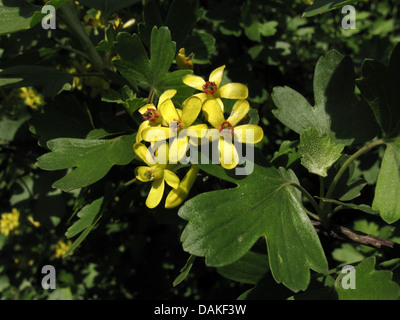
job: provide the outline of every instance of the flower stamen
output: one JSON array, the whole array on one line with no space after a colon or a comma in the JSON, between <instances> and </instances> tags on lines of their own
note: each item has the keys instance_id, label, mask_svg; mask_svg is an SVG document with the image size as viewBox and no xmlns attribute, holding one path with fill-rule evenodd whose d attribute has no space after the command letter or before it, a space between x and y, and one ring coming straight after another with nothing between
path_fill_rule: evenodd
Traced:
<instances>
[{"instance_id":1,"label":"flower stamen","mask_svg":"<svg viewBox=\"0 0 400 320\"><path fill-rule=\"evenodd\" d=\"M204 93L206 93L208 95L213 95L216 91L218 88L215 82L208 81L202 86Z\"/></svg>"},{"instance_id":2,"label":"flower stamen","mask_svg":"<svg viewBox=\"0 0 400 320\"><path fill-rule=\"evenodd\" d=\"M223 122L222 122L219 128L219 132L223 134L228 137L233 135L234 132L234 128L230 122L226 121L225 121ZM227 130L228 128L229 130L229 131Z\"/></svg>"},{"instance_id":3,"label":"flower stamen","mask_svg":"<svg viewBox=\"0 0 400 320\"><path fill-rule=\"evenodd\" d=\"M148 110L142 114L143 118L151 122L155 122L159 116L160 116L158 111L156 109L150 108Z\"/></svg>"}]
</instances>

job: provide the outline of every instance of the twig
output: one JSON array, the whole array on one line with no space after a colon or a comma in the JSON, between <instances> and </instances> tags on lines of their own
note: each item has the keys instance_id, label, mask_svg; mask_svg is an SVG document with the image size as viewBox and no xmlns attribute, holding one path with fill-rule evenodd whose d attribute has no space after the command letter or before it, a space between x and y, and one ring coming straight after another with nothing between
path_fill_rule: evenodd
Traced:
<instances>
[{"instance_id":1,"label":"twig","mask_svg":"<svg viewBox=\"0 0 400 320\"><path fill-rule=\"evenodd\" d=\"M375 248L386 252L391 258L400 257L400 244L383 238L355 231L347 228L343 226L335 225L330 225L329 230L325 229L320 221L312 221L312 223L315 228L317 232L325 236L335 238L341 240L351 241L360 244Z\"/></svg>"}]
</instances>

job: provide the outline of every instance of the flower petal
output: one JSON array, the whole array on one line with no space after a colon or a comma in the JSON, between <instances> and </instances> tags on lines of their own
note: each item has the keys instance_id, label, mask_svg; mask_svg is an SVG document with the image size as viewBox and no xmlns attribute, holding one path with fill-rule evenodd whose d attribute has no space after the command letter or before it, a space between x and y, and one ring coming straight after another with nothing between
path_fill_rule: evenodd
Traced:
<instances>
[{"instance_id":1,"label":"flower petal","mask_svg":"<svg viewBox=\"0 0 400 320\"><path fill-rule=\"evenodd\" d=\"M167 98L159 107L159 109L163 118L168 124L169 126L169 122L173 121L180 120L179 116L173 103L172 100L168 99Z\"/></svg>"},{"instance_id":2,"label":"flower petal","mask_svg":"<svg viewBox=\"0 0 400 320\"><path fill-rule=\"evenodd\" d=\"M141 137L143 141L150 142L163 141L169 138L170 136L170 128L166 127L159 126L153 127L155 126L151 126L144 128L141 133Z\"/></svg>"},{"instance_id":3,"label":"flower petal","mask_svg":"<svg viewBox=\"0 0 400 320\"><path fill-rule=\"evenodd\" d=\"M166 183L174 189L176 189L179 187L180 181L179 177L172 171L168 170L164 170L164 179Z\"/></svg>"},{"instance_id":4,"label":"flower petal","mask_svg":"<svg viewBox=\"0 0 400 320\"><path fill-rule=\"evenodd\" d=\"M155 104L153 104L149 103L151 104L146 104L140 108L138 109L139 113L143 114L149 109L155 109L157 108L153 105Z\"/></svg>"},{"instance_id":5,"label":"flower petal","mask_svg":"<svg viewBox=\"0 0 400 320\"><path fill-rule=\"evenodd\" d=\"M152 154L144 144L140 143L135 143L133 147L133 148L135 152L139 157L141 159L149 166L153 165L156 163L153 158L152 155Z\"/></svg>"},{"instance_id":6,"label":"flower petal","mask_svg":"<svg viewBox=\"0 0 400 320\"><path fill-rule=\"evenodd\" d=\"M209 75L209 80L210 82L214 82L217 86L218 87L219 87L222 80L223 74L225 67L225 65L224 65L220 67L211 72L210 77Z\"/></svg>"},{"instance_id":7,"label":"flower petal","mask_svg":"<svg viewBox=\"0 0 400 320\"><path fill-rule=\"evenodd\" d=\"M135 168L135 175L138 180L142 182L147 182L151 181L151 177L146 174L151 168L147 166L140 166Z\"/></svg>"},{"instance_id":8,"label":"flower petal","mask_svg":"<svg viewBox=\"0 0 400 320\"><path fill-rule=\"evenodd\" d=\"M198 76L191 74L187 74L189 75L185 75L182 80L185 84L198 90L203 91L203 86L205 83L204 79Z\"/></svg>"},{"instance_id":9,"label":"flower petal","mask_svg":"<svg viewBox=\"0 0 400 320\"><path fill-rule=\"evenodd\" d=\"M247 143L254 144L259 142L263 139L264 135L263 129L259 126L258 125L246 124L247 125L243 125L235 127L234 132L234 139L239 142L242 143Z\"/></svg>"},{"instance_id":10,"label":"flower petal","mask_svg":"<svg viewBox=\"0 0 400 320\"><path fill-rule=\"evenodd\" d=\"M162 178L154 181L150 191L146 200L146 206L149 208L154 208L161 202L163 195L165 187L164 179Z\"/></svg>"},{"instance_id":11,"label":"flower petal","mask_svg":"<svg viewBox=\"0 0 400 320\"><path fill-rule=\"evenodd\" d=\"M207 121L211 124L214 128L219 129L220 126L225 120L223 113L218 102L214 99L210 99L206 101L205 101L202 107L202 109Z\"/></svg>"},{"instance_id":12,"label":"flower petal","mask_svg":"<svg viewBox=\"0 0 400 320\"><path fill-rule=\"evenodd\" d=\"M193 96L191 96L183 102L182 107L182 127L185 128L190 126L197 118L201 110L202 106L202 102L200 98Z\"/></svg>"},{"instance_id":13,"label":"flower petal","mask_svg":"<svg viewBox=\"0 0 400 320\"><path fill-rule=\"evenodd\" d=\"M196 179L199 169L196 165L192 165L189 169L185 176L180 183L178 188L176 189L171 190L168 195L165 202L165 208L174 208L180 205L187 197Z\"/></svg>"},{"instance_id":14,"label":"flower petal","mask_svg":"<svg viewBox=\"0 0 400 320\"><path fill-rule=\"evenodd\" d=\"M234 145L234 143L232 143L232 139L221 137L219 141L218 150L219 148L220 156L220 162L222 167L229 170L235 168L237 165L239 161L239 157L236 149Z\"/></svg>"},{"instance_id":15,"label":"flower petal","mask_svg":"<svg viewBox=\"0 0 400 320\"><path fill-rule=\"evenodd\" d=\"M246 100L238 100L234 105L231 113L227 120L232 126L234 126L242 120L247 114L250 108L249 102Z\"/></svg>"},{"instance_id":16,"label":"flower petal","mask_svg":"<svg viewBox=\"0 0 400 320\"><path fill-rule=\"evenodd\" d=\"M248 87L240 83L229 83L219 88L219 94L221 98L234 99L246 99L248 96Z\"/></svg>"},{"instance_id":17,"label":"flower petal","mask_svg":"<svg viewBox=\"0 0 400 320\"><path fill-rule=\"evenodd\" d=\"M172 99L175 95L177 92L177 90L173 89L169 89L171 90L167 90L161 94L161 95L158 102L157 108L158 110L162 103L168 99Z\"/></svg>"},{"instance_id":18,"label":"flower petal","mask_svg":"<svg viewBox=\"0 0 400 320\"><path fill-rule=\"evenodd\" d=\"M139 127L137 133L136 138L136 142L138 143L142 141L143 140L142 135L143 130L146 128L150 127L150 122L147 120L146 120L142 122Z\"/></svg>"},{"instance_id":19,"label":"flower petal","mask_svg":"<svg viewBox=\"0 0 400 320\"><path fill-rule=\"evenodd\" d=\"M173 140L170 146L169 153L169 162L174 164L179 162L186 154L188 145L189 138L186 136L181 137L179 136Z\"/></svg>"},{"instance_id":20,"label":"flower petal","mask_svg":"<svg viewBox=\"0 0 400 320\"><path fill-rule=\"evenodd\" d=\"M209 98L206 93L202 92L200 93L194 94L193 96L200 98L203 104L206 100L210 99Z\"/></svg>"}]
</instances>

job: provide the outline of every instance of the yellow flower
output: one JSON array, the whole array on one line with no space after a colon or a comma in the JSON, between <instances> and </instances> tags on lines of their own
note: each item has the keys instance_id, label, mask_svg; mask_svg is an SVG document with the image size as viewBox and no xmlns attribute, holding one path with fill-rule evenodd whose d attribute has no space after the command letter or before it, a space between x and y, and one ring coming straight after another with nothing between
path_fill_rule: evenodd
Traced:
<instances>
[{"instance_id":1,"label":"yellow flower","mask_svg":"<svg viewBox=\"0 0 400 320\"><path fill-rule=\"evenodd\" d=\"M158 145L158 147L155 151L156 159L145 145L141 143L135 143L133 148L136 154L144 161L147 166L140 166L135 169L136 178L140 181L145 182L152 182L152 186L150 191L146 200L146 206L150 208L155 208L160 203L164 193L165 186L165 182L173 188L178 188L180 181L179 177L171 170L173 166L168 164L168 144L164 142Z\"/></svg>"},{"instance_id":2,"label":"yellow flower","mask_svg":"<svg viewBox=\"0 0 400 320\"><path fill-rule=\"evenodd\" d=\"M91 26L94 28L105 28L104 18L101 18L101 11L97 10L96 15L94 16L90 14L85 15L84 20L85 21Z\"/></svg>"},{"instance_id":3,"label":"yellow flower","mask_svg":"<svg viewBox=\"0 0 400 320\"><path fill-rule=\"evenodd\" d=\"M225 64L211 72L208 81L205 81L202 77L191 74L189 74L183 77L183 82L187 85L203 92L195 95L200 98L203 102L210 99L213 99L217 101L222 111L224 111L224 107L221 98L234 99L246 99L248 96L248 87L240 83L229 83L224 85L220 87L225 67Z\"/></svg>"},{"instance_id":4,"label":"yellow flower","mask_svg":"<svg viewBox=\"0 0 400 320\"><path fill-rule=\"evenodd\" d=\"M11 213L4 213L1 215L0 224L0 233L5 235L8 236L10 232L18 228L19 224L19 220L20 214L18 210L14 208L13 208Z\"/></svg>"},{"instance_id":5,"label":"yellow flower","mask_svg":"<svg viewBox=\"0 0 400 320\"><path fill-rule=\"evenodd\" d=\"M69 250L72 244L71 240L69 240L65 243L63 240L59 240L55 247L55 257L58 258L63 258L63 257L68 250Z\"/></svg>"},{"instance_id":6,"label":"yellow flower","mask_svg":"<svg viewBox=\"0 0 400 320\"><path fill-rule=\"evenodd\" d=\"M165 208L170 209L179 206L187 197L196 179L199 168L192 164L185 176L179 184L178 189L172 189L169 193L166 199L165 204Z\"/></svg>"},{"instance_id":7,"label":"yellow flower","mask_svg":"<svg viewBox=\"0 0 400 320\"><path fill-rule=\"evenodd\" d=\"M163 117L161 116L160 107L162 103L173 98L173 96L178 92L174 89L171 89L164 92L160 97L158 101L157 107L152 103L147 104L142 107L137 111L141 114L145 121L142 122L138 129L136 137L137 144L143 140L142 135L143 130L149 127L159 127L163 123L168 127L168 123L163 121Z\"/></svg>"},{"instance_id":8,"label":"yellow flower","mask_svg":"<svg viewBox=\"0 0 400 320\"><path fill-rule=\"evenodd\" d=\"M232 169L237 166L239 158L236 148L233 142L236 141L240 143L249 143L254 144L260 142L264 135L262 128L257 125L247 124L236 126L248 113L250 106L248 100L240 100L236 102L229 117L225 119L224 115L220 108L218 108L218 103L214 100L207 100L203 106L203 111L207 120L215 129L210 129L208 135L211 141L219 139L218 148L220 155L220 164L226 169Z\"/></svg>"},{"instance_id":9,"label":"yellow flower","mask_svg":"<svg viewBox=\"0 0 400 320\"><path fill-rule=\"evenodd\" d=\"M194 64L193 66L193 62L189 54L189 57L186 56L185 49L183 48L181 48L176 56L176 62L179 70L180 69L188 69L193 70Z\"/></svg>"},{"instance_id":10,"label":"yellow flower","mask_svg":"<svg viewBox=\"0 0 400 320\"><path fill-rule=\"evenodd\" d=\"M32 216L28 216L27 219L32 225L36 228L40 227L40 222L34 220Z\"/></svg>"},{"instance_id":11,"label":"yellow flower","mask_svg":"<svg viewBox=\"0 0 400 320\"><path fill-rule=\"evenodd\" d=\"M195 96L193 96L186 99L182 104L182 109L176 109L171 99L163 101L159 108L163 119L162 124L163 125L156 128L148 127L142 131L142 139L148 142L155 142L160 140L160 134L156 130L160 130L164 138L174 138L170 146L169 156L171 161L175 163L181 160L185 156L189 142L196 145L198 139L205 135L208 128L206 124L202 124L192 125L197 118L202 108L202 103L201 99ZM173 136L170 136L172 132Z\"/></svg>"},{"instance_id":12,"label":"yellow flower","mask_svg":"<svg viewBox=\"0 0 400 320\"><path fill-rule=\"evenodd\" d=\"M22 87L20 90L19 97L23 99L25 104L31 108L35 110L36 110L41 106L43 105L43 97L33 88Z\"/></svg>"}]
</instances>

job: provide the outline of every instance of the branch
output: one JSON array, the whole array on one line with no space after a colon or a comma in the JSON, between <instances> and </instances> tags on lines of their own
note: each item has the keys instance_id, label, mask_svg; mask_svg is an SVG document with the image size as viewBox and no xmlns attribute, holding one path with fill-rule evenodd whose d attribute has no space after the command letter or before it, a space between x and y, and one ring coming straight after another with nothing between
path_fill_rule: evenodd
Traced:
<instances>
[{"instance_id":1,"label":"branch","mask_svg":"<svg viewBox=\"0 0 400 320\"><path fill-rule=\"evenodd\" d=\"M383 238L354 231L345 227L337 225L331 225L329 230L325 229L319 221L312 221L312 223L318 233L328 237L336 238L337 239L350 241L384 251L388 256L392 258L396 258L400 257L400 244Z\"/></svg>"}]
</instances>

